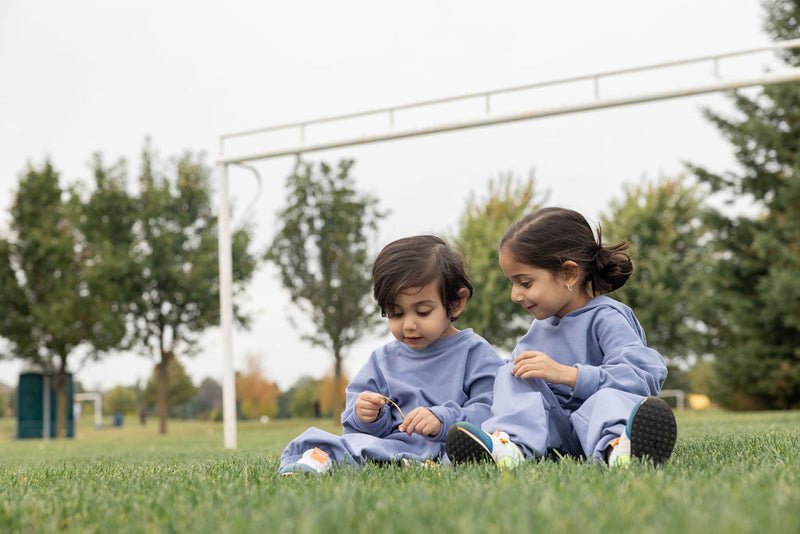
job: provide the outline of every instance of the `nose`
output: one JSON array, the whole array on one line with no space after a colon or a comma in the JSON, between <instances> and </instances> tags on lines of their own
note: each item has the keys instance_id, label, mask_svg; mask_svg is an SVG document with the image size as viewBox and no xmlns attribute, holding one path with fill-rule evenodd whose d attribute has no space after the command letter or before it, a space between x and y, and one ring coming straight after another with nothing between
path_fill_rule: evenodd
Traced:
<instances>
[{"instance_id":1,"label":"nose","mask_svg":"<svg viewBox=\"0 0 800 534\"><path fill-rule=\"evenodd\" d=\"M416 324L416 319L411 317L408 317L404 322L403 328L407 331L415 330L417 325Z\"/></svg>"},{"instance_id":2,"label":"nose","mask_svg":"<svg viewBox=\"0 0 800 534\"><path fill-rule=\"evenodd\" d=\"M511 293L511 298L512 302L519 303L522 301L523 297L520 292L516 286L512 286Z\"/></svg>"}]
</instances>

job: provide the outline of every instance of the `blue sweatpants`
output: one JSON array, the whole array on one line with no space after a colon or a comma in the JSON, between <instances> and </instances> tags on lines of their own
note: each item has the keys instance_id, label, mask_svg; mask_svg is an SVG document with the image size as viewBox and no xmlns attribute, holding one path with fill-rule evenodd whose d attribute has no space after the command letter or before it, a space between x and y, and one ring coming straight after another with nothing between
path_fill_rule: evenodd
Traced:
<instances>
[{"instance_id":1,"label":"blue sweatpants","mask_svg":"<svg viewBox=\"0 0 800 534\"><path fill-rule=\"evenodd\" d=\"M334 464L358 467L366 460L398 460L405 459L423 461L430 459L439 460L444 453L444 444L443 440L414 434L410 436L397 430L388 436L380 438L369 434L359 433L346 433L338 435L327 432L315 427L311 427L289 443L281 455L280 468L298 460L306 450L317 447L328 453Z\"/></svg>"},{"instance_id":2,"label":"blue sweatpants","mask_svg":"<svg viewBox=\"0 0 800 534\"><path fill-rule=\"evenodd\" d=\"M580 455L604 462L604 452L612 440L622 433L632 410L643 396L608 388L600 389L583 402L576 410L570 410L564 407L545 381L538 378L522 379L514 377L504 366L496 375L492 416L481 425L481 429L489 433L499 430L507 432L512 441L521 447L527 457L544 457L552 448L563 454Z\"/></svg>"}]
</instances>

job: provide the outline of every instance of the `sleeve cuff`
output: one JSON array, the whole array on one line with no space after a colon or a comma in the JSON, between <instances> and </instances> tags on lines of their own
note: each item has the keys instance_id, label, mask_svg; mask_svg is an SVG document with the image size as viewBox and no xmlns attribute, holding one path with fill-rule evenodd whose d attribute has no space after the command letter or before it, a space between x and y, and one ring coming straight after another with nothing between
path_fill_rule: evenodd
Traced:
<instances>
[{"instance_id":1,"label":"sleeve cuff","mask_svg":"<svg viewBox=\"0 0 800 534\"><path fill-rule=\"evenodd\" d=\"M575 366L578 370L578 375L575 386L572 393L573 397L584 400L588 398L598 390L600 381L600 370L596 367L577 364Z\"/></svg>"},{"instance_id":2,"label":"sleeve cuff","mask_svg":"<svg viewBox=\"0 0 800 534\"><path fill-rule=\"evenodd\" d=\"M365 423L358 419L354 414L350 420L348 425L354 430L352 431L379 436L383 435L386 431L385 427L391 424L391 417L388 417L386 413L386 406L381 411L379 416L372 423Z\"/></svg>"},{"instance_id":3,"label":"sleeve cuff","mask_svg":"<svg viewBox=\"0 0 800 534\"><path fill-rule=\"evenodd\" d=\"M440 406L435 406L428 409L440 420L441 424L440 432L435 436L433 436L433 439L443 441L450 426L454 425L455 420L447 408Z\"/></svg>"}]
</instances>

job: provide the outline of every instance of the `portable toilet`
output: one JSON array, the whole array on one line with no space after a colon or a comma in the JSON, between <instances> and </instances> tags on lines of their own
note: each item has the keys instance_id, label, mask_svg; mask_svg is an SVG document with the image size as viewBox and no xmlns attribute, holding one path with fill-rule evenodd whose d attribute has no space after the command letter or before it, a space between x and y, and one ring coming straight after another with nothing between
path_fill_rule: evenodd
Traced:
<instances>
[{"instance_id":1,"label":"portable toilet","mask_svg":"<svg viewBox=\"0 0 800 534\"><path fill-rule=\"evenodd\" d=\"M55 373L49 373L41 371L24 371L20 374L17 392L17 439L56 437L57 403L57 393L55 387ZM66 373L67 410L66 419L66 437L74 437L73 390L72 373Z\"/></svg>"}]
</instances>

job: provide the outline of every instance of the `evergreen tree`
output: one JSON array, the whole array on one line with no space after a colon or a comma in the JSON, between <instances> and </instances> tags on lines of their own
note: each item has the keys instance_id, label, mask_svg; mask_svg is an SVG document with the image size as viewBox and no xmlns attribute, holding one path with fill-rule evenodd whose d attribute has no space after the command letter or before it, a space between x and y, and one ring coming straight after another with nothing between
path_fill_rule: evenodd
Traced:
<instances>
[{"instance_id":1,"label":"evergreen tree","mask_svg":"<svg viewBox=\"0 0 800 534\"><path fill-rule=\"evenodd\" d=\"M702 313L703 304L709 296L708 270L711 262L710 253L705 245L708 231L704 222L706 210L703 206L703 197L697 185L687 185L684 176L626 187L624 199L612 201L609 215L601 217L602 239L606 244L628 239L632 245L628 251L634 263L634 274L623 287L614 292L611 296L631 306L646 332L648 344L658 350L669 363L693 363L708 350Z\"/></svg>"},{"instance_id":2,"label":"evergreen tree","mask_svg":"<svg viewBox=\"0 0 800 534\"><path fill-rule=\"evenodd\" d=\"M800 279L797 275L800 262L800 86L794 83L763 87L755 93L740 91L731 95L737 114L730 117L706 109L706 116L732 144L740 171L717 174L698 167L693 168L697 175L731 204L747 202L751 205L747 212L731 215L721 212L714 218L718 261L714 273L714 298L708 302L713 319L708 323L715 342L716 397L731 408L791 408L800 406ZM765 29L775 41L800 38L800 1L774 0L764 4L767 13ZM800 51L792 49L780 52L781 60L793 67L800 66Z\"/></svg>"}]
</instances>

